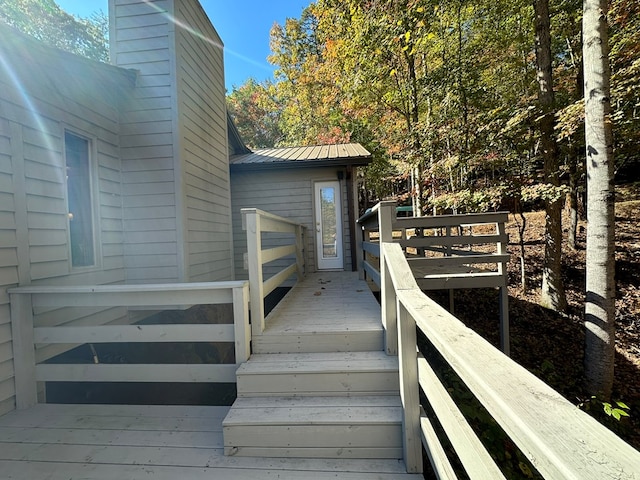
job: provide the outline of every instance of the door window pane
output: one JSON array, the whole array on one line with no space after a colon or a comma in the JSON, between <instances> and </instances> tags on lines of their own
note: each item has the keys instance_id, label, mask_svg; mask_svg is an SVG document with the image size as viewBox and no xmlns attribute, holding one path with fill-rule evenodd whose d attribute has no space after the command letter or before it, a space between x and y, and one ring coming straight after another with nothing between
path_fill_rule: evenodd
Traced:
<instances>
[{"instance_id":1,"label":"door window pane","mask_svg":"<svg viewBox=\"0 0 640 480\"><path fill-rule=\"evenodd\" d=\"M65 131L65 153L67 185L68 217L69 221L72 267L79 267L91 266L95 264L93 223L90 164L89 151L90 144L88 140Z\"/></svg>"},{"instance_id":2,"label":"door window pane","mask_svg":"<svg viewBox=\"0 0 640 480\"><path fill-rule=\"evenodd\" d=\"M323 253L323 258L336 258L338 254L337 249L337 243L336 204L336 192L334 187L324 187L320 189L321 207L321 225L322 231Z\"/></svg>"}]
</instances>

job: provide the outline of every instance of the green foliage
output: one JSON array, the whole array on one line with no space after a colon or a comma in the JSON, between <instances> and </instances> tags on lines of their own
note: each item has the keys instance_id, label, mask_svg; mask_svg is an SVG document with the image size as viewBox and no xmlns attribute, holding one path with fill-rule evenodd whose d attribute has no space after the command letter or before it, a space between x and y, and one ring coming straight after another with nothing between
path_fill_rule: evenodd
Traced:
<instances>
[{"instance_id":1,"label":"green foliage","mask_svg":"<svg viewBox=\"0 0 640 480\"><path fill-rule=\"evenodd\" d=\"M591 396L590 398L579 403L578 407L588 412L595 413L597 417L599 412L605 416L618 422L624 417L629 417L630 407L621 401L615 401L613 406L611 402L603 401L595 396Z\"/></svg>"},{"instance_id":2,"label":"green foliage","mask_svg":"<svg viewBox=\"0 0 640 480\"><path fill-rule=\"evenodd\" d=\"M257 83L254 79L250 79L243 85L239 87L234 87L232 92L227 97L228 109L242 138L247 142L247 146L254 149L275 147L283 136L279 125L281 117L277 101L275 87L272 82Z\"/></svg>"},{"instance_id":3,"label":"green foliage","mask_svg":"<svg viewBox=\"0 0 640 480\"><path fill-rule=\"evenodd\" d=\"M537 99L534 46L534 14L531 2L524 0L399 0L392 2L362 2L355 0L317 0L298 18L272 28L272 61L277 67L277 77L270 87L276 108L280 145L358 141L375 154L375 164L367 173L367 184L378 197L419 198L425 212L434 209L475 211L508 204L510 198L530 203L566 195L567 187L548 187L543 180L540 136L537 127L541 114ZM584 109L582 101L581 0L562 0L551 3L551 33L556 106L556 133L562 157L561 183L568 183L567 170L579 172L584 161ZM611 0L611 60L613 68L612 89L616 130L616 158L621 172L634 172L633 167L640 159L636 146L640 141L640 89L640 4L631 0ZM412 186L410 179L417 171L418 179Z\"/></svg>"},{"instance_id":4,"label":"green foliage","mask_svg":"<svg viewBox=\"0 0 640 480\"><path fill-rule=\"evenodd\" d=\"M0 4L0 20L37 39L48 45L75 53L88 58L104 62L108 62L108 18L103 12L96 12L89 18L80 18L69 14L62 10L54 0L3 0Z\"/></svg>"}]
</instances>

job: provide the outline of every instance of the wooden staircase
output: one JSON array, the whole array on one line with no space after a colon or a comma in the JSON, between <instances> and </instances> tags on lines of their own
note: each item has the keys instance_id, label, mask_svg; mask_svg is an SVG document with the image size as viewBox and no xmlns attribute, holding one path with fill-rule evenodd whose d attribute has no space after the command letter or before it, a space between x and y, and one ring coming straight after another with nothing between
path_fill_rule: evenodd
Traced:
<instances>
[{"instance_id":1,"label":"wooden staircase","mask_svg":"<svg viewBox=\"0 0 640 480\"><path fill-rule=\"evenodd\" d=\"M309 279L295 287L272 313L263 335L254 339L253 356L237 370L238 398L223 422L225 454L243 456L325 458L402 459L402 410L399 394L397 357L389 357L382 351L383 339L379 306L371 294L355 277L342 273L342 280L334 274L330 280Z\"/></svg>"}]
</instances>

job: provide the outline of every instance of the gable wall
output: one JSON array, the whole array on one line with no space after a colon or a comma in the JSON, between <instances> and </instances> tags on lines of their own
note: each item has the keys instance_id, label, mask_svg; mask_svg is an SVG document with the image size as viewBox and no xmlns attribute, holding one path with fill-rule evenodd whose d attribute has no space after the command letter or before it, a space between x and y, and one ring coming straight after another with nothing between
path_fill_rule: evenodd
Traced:
<instances>
[{"instance_id":1,"label":"gable wall","mask_svg":"<svg viewBox=\"0 0 640 480\"><path fill-rule=\"evenodd\" d=\"M184 254L188 281L215 281L232 279L231 219L226 106L222 42L197 0L176 0L175 15L182 23L190 26L197 34L184 28L176 28L176 65L178 98L180 143L179 153L181 166L182 211L185 240Z\"/></svg>"}]
</instances>

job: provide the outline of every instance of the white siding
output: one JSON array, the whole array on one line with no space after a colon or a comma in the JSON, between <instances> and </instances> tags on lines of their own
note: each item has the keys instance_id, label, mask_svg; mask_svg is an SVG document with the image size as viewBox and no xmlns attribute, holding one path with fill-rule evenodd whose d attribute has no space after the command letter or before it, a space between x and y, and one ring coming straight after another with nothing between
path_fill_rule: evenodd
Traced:
<instances>
[{"instance_id":1,"label":"white siding","mask_svg":"<svg viewBox=\"0 0 640 480\"><path fill-rule=\"evenodd\" d=\"M122 229L121 183L119 161L119 131L118 104L123 92L113 84L121 82L126 88L127 80L112 69L32 44L19 37L7 34L5 48L0 47L0 54L11 67L13 78L0 69L0 414L14 407L14 378L9 302L7 291L11 286L34 284L87 284L120 283L124 281ZM94 188L96 235L99 244L96 252L97 266L83 270L72 269L69 251L63 141L65 128L90 138L94 160ZM76 321L80 317L67 309L54 312L36 311L35 322L54 325ZM93 322L125 319L123 309L112 309L105 312L94 311ZM38 358L46 358L47 352L41 351Z\"/></svg>"},{"instance_id":2,"label":"white siding","mask_svg":"<svg viewBox=\"0 0 640 480\"><path fill-rule=\"evenodd\" d=\"M184 29L176 29L179 124L180 134L180 162L182 166L183 214L186 239L184 252L188 281L208 281L227 280L232 279L231 221L227 134L227 124L222 43L197 0L176 0L175 15L179 20L193 28L198 35Z\"/></svg>"},{"instance_id":3,"label":"white siding","mask_svg":"<svg viewBox=\"0 0 640 480\"><path fill-rule=\"evenodd\" d=\"M138 78L132 100L126 105L122 113L122 126L121 147L124 215L124 261L128 283L151 283L179 281L178 244L180 239L177 233L175 154L175 87L173 33L168 17L162 10L172 14L172 1L157 1L150 4L141 0L109 0L111 61L120 67L138 70Z\"/></svg>"},{"instance_id":4,"label":"white siding","mask_svg":"<svg viewBox=\"0 0 640 480\"><path fill-rule=\"evenodd\" d=\"M316 263L313 191L315 181L335 180L337 176L337 168L298 168L294 169L255 170L241 173L232 172L232 212L233 218L235 271L237 279L247 279L247 273L243 264L243 255L246 251L246 233L242 229L242 221L240 213L241 208L257 208L299 222L307 227L305 248L307 269L310 272L316 271ZM348 216L347 193L347 181L341 180L341 196L343 212L343 234L344 264L346 271L351 269L350 228ZM273 268L265 268L265 275L268 276L277 271L277 266ZM263 247L274 246L270 244Z\"/></svg>"}]
</instances>

